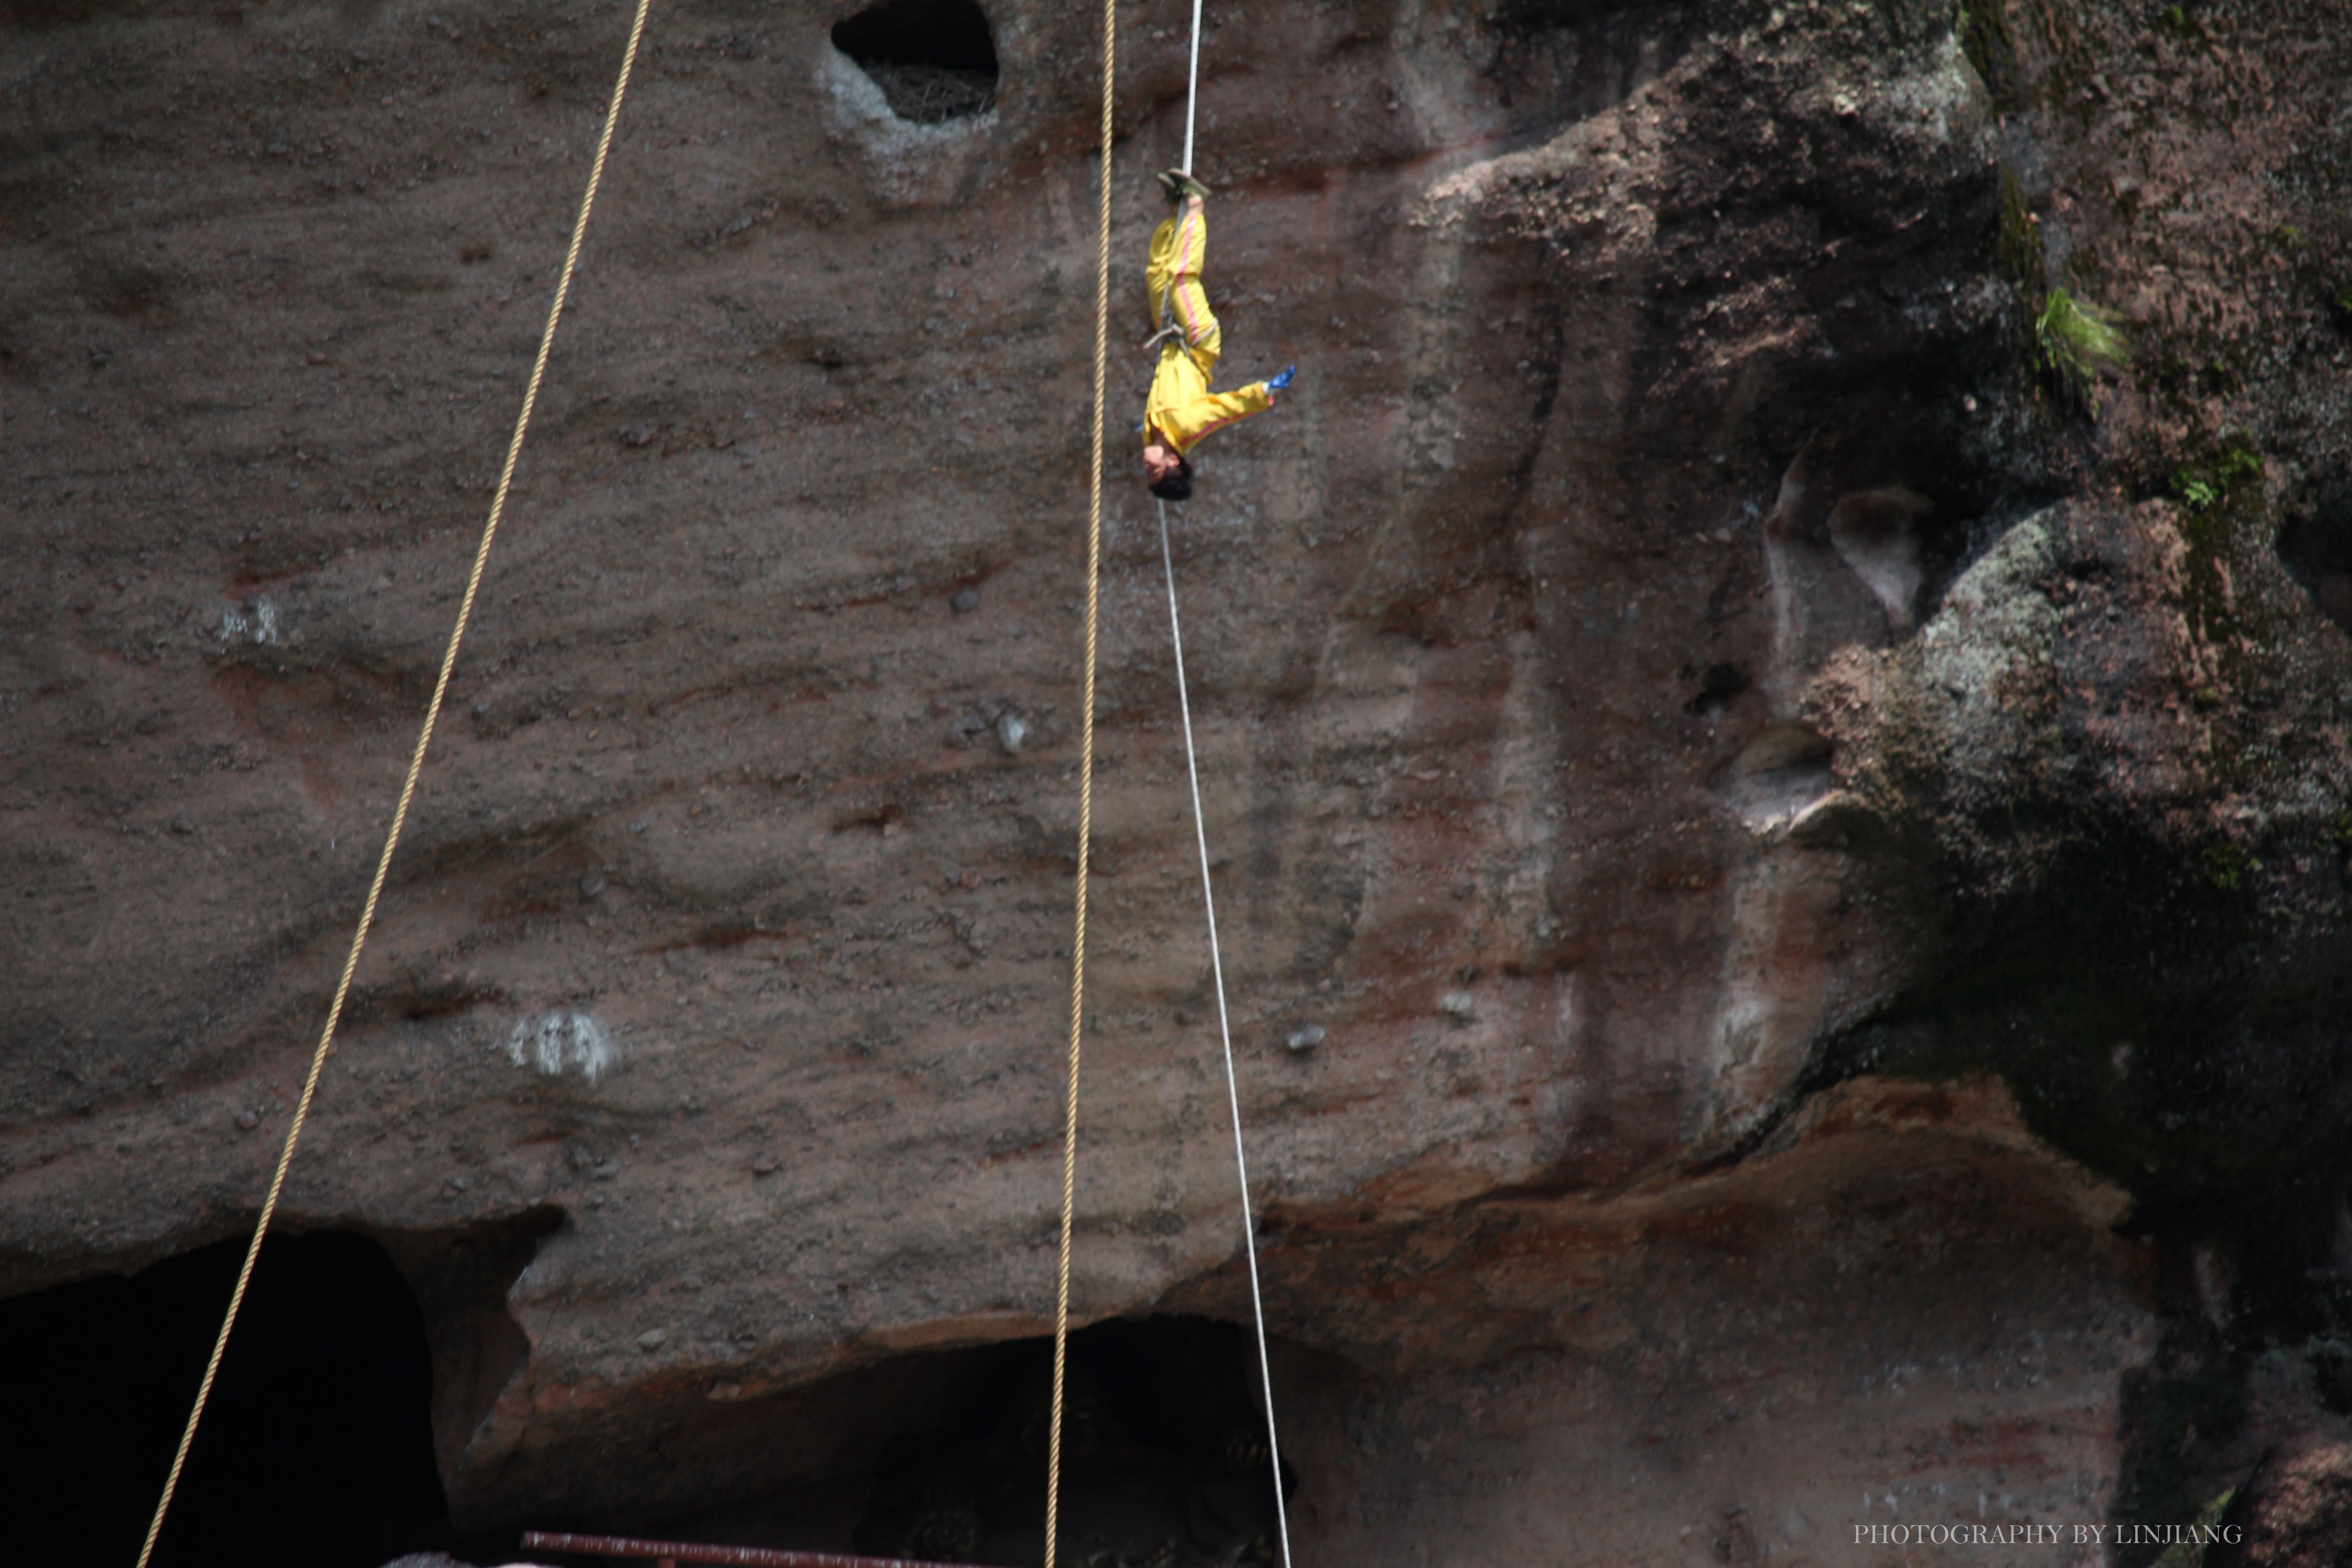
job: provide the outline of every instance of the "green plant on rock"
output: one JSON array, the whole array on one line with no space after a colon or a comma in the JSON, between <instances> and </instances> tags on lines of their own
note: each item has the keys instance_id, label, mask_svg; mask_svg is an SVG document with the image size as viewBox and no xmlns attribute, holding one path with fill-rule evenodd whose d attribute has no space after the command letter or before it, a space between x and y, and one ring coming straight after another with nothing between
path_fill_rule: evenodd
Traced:
<instances>
[{"instance_id":1,"label":"green plant on rock","mask_svg":"<svg viewBox=\"0 0 2352 1568\"><path fill-rule=\"evenodd\" d=\"M2263 472L2263 464L2258 455L2250 449L2241 447L2226 450L2214 465L2213 472L2226 486L2243 479L2259 478Z\"/></svg>"},{"instance_id":2,"label":"green plant on rock","mask_svg":"<svg viewBox=\"0 0 2352 1568\"><path fill-rule=\"evenodd\" d=\"M2176 497L2192 511L2204 511L2220 499L2221 492L2210 482L2186 468L2178 469L2170 476L2169 486Z\"/></svg>"},{"instance_id":3,"label":"green plant on rock","mask_svg":"<svg viewBox=\"0 0 2352 1568\"><path fill-rule=\"evenodd\" d=\"M2038 364L2095 416L2096 405L2094 390L2098 374L2123 363L2126 347L2125 338L2104 310L2074 298L2064 288L2053 288L2046 295L2042 308L2034 323L2035 353Z\"/></svg>"},{"instance_id":4,"label":"green plant on rock","mask_svg":"<svg viewBox=\"0 0 2352 1568\"><path fill-rule=\"evenodd\" d=\"M2206 464L2178 467L2168 479L2168 488L2188 510L2198 513L2205 512L2221 501L2239 480L2260 478L2263 468L2258 454L2242 447L2229 449Z\"/></svg>"},{"instance_id":5,"label":"green plant on rock","mask_svg":"<svg viewBox=\"0 0 2352 1568\"><path fill-rule=\"evenodd\" d=\"M2233 842L2205 847L2200 857L2201 867L2208 881L2217 889L2227 892L2238 889L2252 875L2261 869L2261 863L2249 849Z\"/></svg>"}]
</instances>

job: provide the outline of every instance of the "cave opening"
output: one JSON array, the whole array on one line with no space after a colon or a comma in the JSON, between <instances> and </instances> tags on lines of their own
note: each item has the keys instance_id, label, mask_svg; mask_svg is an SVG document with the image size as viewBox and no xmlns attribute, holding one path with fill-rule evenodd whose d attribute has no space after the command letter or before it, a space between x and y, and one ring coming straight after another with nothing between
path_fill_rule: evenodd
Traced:
<instances>
[{"instance_id":1,"label":"cave opening","mask_svg":"<svg viewBox=\"0 0 2352 1568\"><path fill-rule=\"evenodd\" d=\"M1052 1367L1050 1339L908 1353L776 1399L765 1414L740 1410L723 1434L671 1433L665 1446L707 1478L743 1468L748 1455L765 1450L764 1479L740 1500L594 1521L666 1538L1015 1567L1041 1563ZM1066 1397L1060 1558L1190 1568L1276 1562L1275 1495L1253 1349L1239 1327L1205 1318L1161 1316L1100 1322L1072 1334ZM1285 1461L1285 1495L1296 1487L1296 1471Z\"/></svg>"},{"instance_id":2,"label":"cave opening","mask_svg":"<svg viewBox=\"0 0 2352 1568\"><path fill-rule=\"evenodd\" d=\"M428 1427L432 1377L424 1313L383 1247L362 1235L326 1231L268 1238L153 1559L160 1568L370 1568L406 1552L467 1546L450 1527ZM79 1280L0 1301L0 1467L15 1500L7 1524L12 1561L129 1563L136 1559L247 1246L240 1238L170 1258L133 1275Z\"/></svg>"},{"instance_id":3,"label":"cave opening","mask_svg":"<svg viewBox=\"0 0 2352 1568\"><path fill-rule=\"evenodd\" d=\"M830 34L835 47L877 83L895 115L916 123L935 124L983 113L993 104L999 79L999 67L989 20L975 0L882 0L835 24Z\"/></svg>"}]
</instances>

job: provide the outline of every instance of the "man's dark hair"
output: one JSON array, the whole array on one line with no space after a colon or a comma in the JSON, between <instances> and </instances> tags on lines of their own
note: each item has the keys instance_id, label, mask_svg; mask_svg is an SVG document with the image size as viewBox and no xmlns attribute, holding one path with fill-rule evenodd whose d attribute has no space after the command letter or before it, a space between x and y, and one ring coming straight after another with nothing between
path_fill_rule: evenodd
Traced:
<instances>
[{"instance_id":1,"label":"man's dark hair","mask_svg":"<svg viewBox=\"0 0 2352 1568\"><path fill-rule=\"evenodd\" d=\"M1188 459L1179 455L1175 470L1147 487L1151 494L1164 500L1181 501L1188 500L1192 492L1193 472Z\"/></svg>"}]
</instances>

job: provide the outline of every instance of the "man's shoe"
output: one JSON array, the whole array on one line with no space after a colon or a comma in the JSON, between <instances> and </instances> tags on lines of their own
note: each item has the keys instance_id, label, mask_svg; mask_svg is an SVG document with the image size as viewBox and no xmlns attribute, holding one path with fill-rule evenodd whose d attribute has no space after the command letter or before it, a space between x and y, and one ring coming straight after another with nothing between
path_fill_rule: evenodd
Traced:
<instances>
[{"instance_id":1,"label":"man's shoe","mask_svg":"<svg viewBox=\"0 0 2352 1568\"><path fill-rule=\"evenodd\" d=\"M1183 170L1171 168L1159 173L1157 176L1166 199L1172 205L1180 203L1189 196L1198 196L1205 199L1211 193L1206 186Z\"/></svg>"}]
</instances>

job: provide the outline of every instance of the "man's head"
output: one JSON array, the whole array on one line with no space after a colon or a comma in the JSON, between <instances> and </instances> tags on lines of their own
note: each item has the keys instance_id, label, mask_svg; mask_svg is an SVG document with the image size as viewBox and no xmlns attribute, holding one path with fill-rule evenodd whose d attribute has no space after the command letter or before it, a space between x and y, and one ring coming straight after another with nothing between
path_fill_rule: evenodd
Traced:
<instances>
[{"instance_id":1,"label":"man's head","mask_svg":"<svg viewBox=\"0 0 2352 1568\"><path fill-rule=\"evenodd\" d=\"M1143 458L1149 491L1161 500L1181 501L1189 499L1192 487L1192 472L1188 460L1164 443L1156 441L1144 447Z\"/></svg>"}]
</instances>

